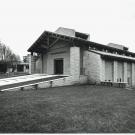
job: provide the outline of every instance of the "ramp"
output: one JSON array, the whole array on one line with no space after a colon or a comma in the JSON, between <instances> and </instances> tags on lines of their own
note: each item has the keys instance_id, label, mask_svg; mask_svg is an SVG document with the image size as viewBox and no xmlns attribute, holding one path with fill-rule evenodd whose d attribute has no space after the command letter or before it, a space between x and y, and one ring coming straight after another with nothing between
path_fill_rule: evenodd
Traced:
<instances>
[{"instance_id":1,"label":"ramp","mask_svg":"<svg viewBox=\"0 0 135 135\"><path fill-rule=\"evenodd\" d=\"M11 90L15 88L22 88L26 86L33 85L35 86L39 83L51 80L53 80L66 77L68 76L60 75L53 75L39 74L35 74L33 75L29 75L17 77L6 78L4 79L0 79L0 91L2 91Z\"/></svg>"}]
</instances>

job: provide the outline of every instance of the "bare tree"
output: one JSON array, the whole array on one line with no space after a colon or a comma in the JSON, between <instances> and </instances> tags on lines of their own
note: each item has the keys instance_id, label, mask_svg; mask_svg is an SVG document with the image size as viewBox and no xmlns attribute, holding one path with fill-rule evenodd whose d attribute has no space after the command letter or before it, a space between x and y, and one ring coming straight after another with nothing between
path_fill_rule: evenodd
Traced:
<instances>
[{"instance_id":1,"label":"bare tree","mask_svg":"<svg viewBox=\"0 0 135 135\"><path fill-rule=\"evenodd\" d=\"M16 63L20 62L20 56L13 53L11 49L7 46L1 42L0 43L0 59L1 63L2 61L9 67L10 67L14 68L15 64L18 64Z\"/></svg>"},{"instance_id":2,"label":"bare tree","mask_svg":"<svg viewBox=\"0 0 135 135\"><path fill-rule=\"evenodd\" d=\"M1 55L1 60L6 61L16 61L14 62L20 61L20 56L13 53L11 49L7 46L1 42L0 43L0 55L1 53L0 57Z\"/></svg>"}]
</instances>

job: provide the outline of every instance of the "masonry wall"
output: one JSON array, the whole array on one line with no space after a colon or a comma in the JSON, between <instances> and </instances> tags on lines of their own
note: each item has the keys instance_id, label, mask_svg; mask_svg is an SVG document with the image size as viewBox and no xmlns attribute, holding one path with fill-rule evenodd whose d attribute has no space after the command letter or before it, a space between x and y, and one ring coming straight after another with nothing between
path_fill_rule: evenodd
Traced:
<instances>
[{"instance_id":1,"label":"masonry wall","mask_svg":"<svg viewBox=\"0 0 135 135\"><path fill-rule=\"evenodd\" d=\"M100 82L102 78L102 61L100 55L97 54L89 51L84 51L83 64L83 66L85 70L85 75L89 76L88 77L88 82L91 84L100 83Z\"/></svg>"},{"instance_id":2,"label":"masonry wall","mask_svg":"<svg viewBox=\"0 0 135 135\"><path fill-rule=\"evenodd\" d=\"M80 74L80 47L70 47L70 75L72 75L75 80L79 78Z\"/></svg>"},{"instance_id":3,"label":"masonry wall","mask_svg":"<svg viewBox=\"0 0 135 135\"><path fill-rule=\"evenodd\" d=\"M109 59L105 59L103 58L98 54L88 51L84 51L83 60L83 67L85 70L84 74L88 76L88 80L90 84L94 84L99 83L102 81L110 81L108 80L115 82L127 82L129 86L135 87L135 63L132 62L120 61L116 59L113 60L108 58Z\"/></svg>"}]
</instances>

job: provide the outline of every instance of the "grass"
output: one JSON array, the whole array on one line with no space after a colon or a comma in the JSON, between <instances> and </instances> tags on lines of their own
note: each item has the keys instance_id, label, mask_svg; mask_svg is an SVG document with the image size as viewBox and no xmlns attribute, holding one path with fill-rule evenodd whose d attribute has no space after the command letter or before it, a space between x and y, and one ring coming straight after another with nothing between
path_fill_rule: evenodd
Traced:
<instances>
[{"instance_id":1,"label":"grass","mask_svg":"<svg viewBox=\"0 0 135 135\"><path fill-rule=\"evenodd\" d=\"M113 133L131 133L135 132L135 91L131 91L123 89L108 87L94 86L86 85L81 86L76 86L62 87L52 88L37 90L22 91L12 92L0 92L0 132L3 133Z\"/></svg>"}]
</instances>

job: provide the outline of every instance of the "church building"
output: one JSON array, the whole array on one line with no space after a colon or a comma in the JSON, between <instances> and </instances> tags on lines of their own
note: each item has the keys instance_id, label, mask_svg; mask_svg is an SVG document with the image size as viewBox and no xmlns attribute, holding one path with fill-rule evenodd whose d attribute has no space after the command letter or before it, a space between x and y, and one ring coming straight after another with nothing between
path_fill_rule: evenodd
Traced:
<instances>
[{"instance_id":1,"label":"church building","mask_svg":"<svg viewBox=\"0 0 135 135\"><path fill-rule=\"evenodd\" d=\"M135 53L129 51L127 47L120 45L112 43L105 45L91 41L89 34L85 33L79 32L73 29L69 29L60 27L55 32L45 31L40 36L33 44L28 50L28 52L31 52L30 58L29 69L30 73L55 74L66 75L72 77L73 82L81 81L80 78L85 78L85 83L94 84L100 84L104 82L110 82L113 84L121 83L125 83L130 86L135 87Z\"/></svg>"}]
</instances>

